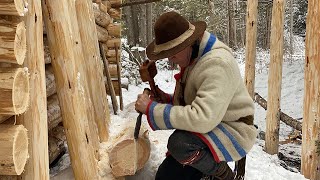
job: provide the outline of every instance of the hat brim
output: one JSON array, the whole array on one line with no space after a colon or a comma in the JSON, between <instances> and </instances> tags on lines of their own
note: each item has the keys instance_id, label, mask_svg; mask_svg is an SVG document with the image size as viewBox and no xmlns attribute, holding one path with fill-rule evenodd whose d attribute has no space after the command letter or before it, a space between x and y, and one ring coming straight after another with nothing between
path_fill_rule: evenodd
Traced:
<instances>
[{"instance_id":1,"label":"hat brim","mask_svg":"<svg viewBox=\"0 0 320 180\"><path fill-rule=\"evenodd\" d=\"M191 46L193 42L197 40L200 36L202 36L207 26L205 22L203 21L199 21L195 22L190 22L195 26L195 30L193 34L188 38L180 44L175 47L168 50L163 51L159 53L155 53L154 50L155 44L155 40L153 41L147 46L146 51L147 57L151 60L157 60L167 58L172 56L178 53L183 50L189 46Z\"/></svg>"}]
</instances>

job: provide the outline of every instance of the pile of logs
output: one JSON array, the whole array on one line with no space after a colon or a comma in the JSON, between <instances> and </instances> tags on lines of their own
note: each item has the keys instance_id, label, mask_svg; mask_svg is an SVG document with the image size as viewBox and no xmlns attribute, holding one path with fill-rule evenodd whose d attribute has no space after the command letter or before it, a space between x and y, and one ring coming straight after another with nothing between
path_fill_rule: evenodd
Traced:
<instances>
[{"instance_id":1,"label":"pile of logs","mask_svg":"<svg viewBox=\"0 0 320 180\"><path fill-rule=\"evenodd\" d=\"M28 68L22 66L26 56L26 31L25 24L21 16L24 16L25 10L25 5L23 0L16 0L12 1L1 1L0 4L0 138L0 175L19 175L23 172L28 156L28 140L27 129L22 125L17 125L9 119L15 119L15 115L19 115L23 113L27 110L29 103L29 75Z\"/></svg>"}]
</instances>

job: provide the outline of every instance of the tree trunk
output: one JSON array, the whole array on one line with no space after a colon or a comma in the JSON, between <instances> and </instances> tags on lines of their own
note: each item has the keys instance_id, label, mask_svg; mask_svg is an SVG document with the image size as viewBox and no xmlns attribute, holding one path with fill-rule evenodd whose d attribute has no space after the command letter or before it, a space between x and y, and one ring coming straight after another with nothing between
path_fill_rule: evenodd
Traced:
<instances>
[{"instance_id":1,"label":"tree trunk","mask_svg":"<svg viewBox=\"0 0 320 180\"><path fill-rule=\"evenodd\" d=\"M248 91L251 97L254 98L254 93L255 77L255 73L256 53L257 33L257 26L258 4L257 0L248 0L247 3L247 13L246 34L246 54L245 59L246 57L245 72L245 83Z\"/></svg>"},{"instance_id":2,"label":"tree trunk","mask_svg":"<svg viewBox=\"0 0 320 180\"><path fill-rule=\"evenodd\" d=\"M268 106L266 126L266 142L265 149L267 153L272 154L278 154L279 139L280 113L281 86L282 78L283 49L283 38L284 10L284 4L285 6L284 0L274 0L273 3L272 20L271 41L270 58L271 56L269 67L268 93Z\"/></svg>"},{"instance_id":3,"label":"tree trunk","mask_svg":"<svg viewBox=\"0 0 320 180\"><path fill-rule=\"evenodd\" d=\"M131 12L132 16L131 18L133 25L133 29L130 30L133 31L134 36L133 37L133 45L135 46L139 44L140 44L139 38L139 34L138 13L139 12L138 9L137 5L133 5L135 6L131 6Z\"/></svg>"},{"instance_id":4,"label":"tree trunk","mask_svg":"<svg viewBox=\"0 0 320 180\"><path fill-rule=\"evenodd\" d=\"M293 3L294 0L290 0L290 60L292 64L293 60L293 56L292 58L294 52L293 51L293 24L294 26L293 17L293 5L294 1Z\"/></svg>"},{"instance_id":5,"label":"tree trunk","mask_svg":"<svg viewBox=\"0 0 320 180\"><path fill-rule=\"evenodd\" d=\"M23 64L24 60L26 56L26 32L25 25L24 21L21 21L21 19L14 17L7 17L9 18L0 17L0 62L15 63L20 65Z\"/></svg>"},{"instance_id":6,"label":"tree trunk","mask_svg":"<svg viewBox=\"0 0 320 180\"><path fill-rule=\"evenodd\" d=\"M138 170L142 169L149 158L150 154L150 142L147 136L147 131L141 131L140 135L138 139L134 139L133 135L134 128L132 127L124 130L120 136L114 143L113 141L113 146L110 151L109 156L109 160L113 175L117 177L129 175L134 175Z\"/></svg>"},{"instance_id":7,"label":"tree trunk","mask_svg":"<svg viewBox=\"0 0 320 180\"><path fill-rule=\"evenodd\" d=\"M19 175L23 172L26 162L28 158L28 140L27 129L22 125L0 125L0 148L1 146L0 153L0 174L3 175Z\"/></svg>"},{"instance_id":8,"label":"tree trunk","mask_svg":"<svg viewBox=\"0 0 320 180\"><path fill-rule=\"evenodd\" d=\"M320 124L319 120L320 114L320 82L319 84L320 78L319 72L320 68L320 36L319 32L320 26L320 4L318 0L308 0L308 9L306 27L306 49L305 66L304 103L303 126L302 142L301 169L302 174L307 178L311 180L320 180L320 136L319 138L320 130Z\"/></svg>"},{"instance_id":9,"label":"tree trunk","mask_svg":"<svg viewBox=\"0 0 320 180\"><path fill-rule=\"evenodd\" d=\"M84 68L84 64L86 64L84 57L83 50L76 13L75 5L75 1L66 1L44 0L43 2L43 12L45 19L46 28L48 33L48 42L52 59L52 63L57 85L57 93L59 100L62 114L63 124L65 129L70 157L75 178L86 180L97 179L98 172L96 159L95 156L97 148L95 143L99 140L93 135L96 130L92 124L94 121L94 113L91 107L89 91L88 87L89 85L87 77L89 76ZM79 161L79 156L82 159ZM90 33L96 33L94 31Z\"/></svg>"},{"instance_id":10,"label":"tree trunk","mask_svg":"<svg viewBox=\"0 0 320 180\"><path fill-rule=\"evenodd\" d=\"M233 1L232 0L228 0L228 16L229 20L228 18L229 28L229 47L231 48L235 48L236 46L236 33L235 33L236 31L234 16Z\"/></svg>"},{"instance_id":11,"label":"tree trunk","mask_svg":"<svg viewBox=\"0 0 320 180\"><path fill-rule=\"evenodd\" d=\"M125 19L127 27L126 26L127 37L128 41L127 44L131 46L135 45L134 40L133 22L132 17L133 19L131 8L133 7L126 6L128 7L124 7ZM130 0L127 0L127 2L130 2Z\"/></svg>"},{"instance_id":12,"label":"tree trunk","mask_svg":"<svg viewBox=\"0 0 320 180\"><path fill-rule=\"evenodd\" d=\"M153 7L152 3L148 3L147 5L146 3L146 29L147 45L151 43L153 40L153 36L152 32L153 28L152 14L152 5Z\"/></svg>"},{"instance_id":13,"label":"tree trunk","mask_svg":"<svg viewBox=\"0 0 320 180\"><path fill-rule=\"evenodd\" d=\"M24 16L26 12L25 7L25 1L23 0L2 0L0 3L0 15L7 15L20 16Z\"/></svg>"},{"instance_id":14,"label":"tree trunk","mask_svg":"<svg viewBox=\"0 0 320 180\"><path fill-rule=\"evenodd\" d=\"M146 25L147 18L146 17L146 5L144 4L139 5L140 7L140 17L139 21L140 29L139 34L141 43L140 46L142 47L146 47L147 43L147 39L146 38L147 34Z\"/></svg>"},{"instance_id":15,"label":"tree trunk","mask_svg":"<svg viewBox=\"0 0 320 180\"><path fill-rule=\"evenodd\" d=\"M93 20L94 14L91 0L76 0L76 8L77 16L82 44L82 51L85 59L82 65L86 68L85 69L87 79L90 98L93 104L94 118L93 124L95 122L98 129L99 136L100 142L107 142L109 134L108 127L110 120L110 115L109 108L107 100L107 96L103 78L103 67L101 62L100 55L99 47L95 23ZM99 149L99 144L97 149Z\"/></svg>"},{"instance_id":16,"label":"tree trunk","mask_svg":"<svg viewBox=\"0 0 320 180\"><path fill-rule=\"evenodd\" d=\"M0 68L0 114L5 115L16 115L24 113L26 111L29 104L30 98L30 87L29 83L28 70L23 68Z\"/></svg>"}]
</instances>

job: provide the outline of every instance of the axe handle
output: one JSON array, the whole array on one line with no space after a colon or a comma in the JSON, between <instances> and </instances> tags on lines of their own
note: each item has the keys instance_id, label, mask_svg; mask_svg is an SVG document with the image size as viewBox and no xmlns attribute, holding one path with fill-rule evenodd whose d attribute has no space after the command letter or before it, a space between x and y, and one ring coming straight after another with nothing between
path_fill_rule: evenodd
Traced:
<instances>
[{"instance_id":1,"label":"axe handle","mask_svg":"<svg viewBox=\"0 0 320 180\"><path fill-rule=\"evenodd\" d=\"M140 112L137 118L137 119L134 132L134 138L137 139L138 139L139 135L140 127L141 129L142 115L144 115ZM143 92L143 94L147 94L148 95L150 94L150 90L149 88L145 88Z\"/></svg>"}]
</instances>

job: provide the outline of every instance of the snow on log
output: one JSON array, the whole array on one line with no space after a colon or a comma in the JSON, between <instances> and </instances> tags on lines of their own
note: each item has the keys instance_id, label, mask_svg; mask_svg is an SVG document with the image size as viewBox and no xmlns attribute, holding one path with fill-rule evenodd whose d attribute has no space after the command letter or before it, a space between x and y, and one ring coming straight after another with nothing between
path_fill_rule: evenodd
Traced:
<instances>
[{"instance_id":1,"label":"snow on log","mask_svg":"<svg viewBox=\"0 0 320 180\"><path fill-rule=\"evenodd\" d=\"M0 165L1 163L0 170L0 174L3 175L19 175L23 172L28 156L28 142L27 129L22 125L0 125Z\"/></svg>"}]
</instances>

